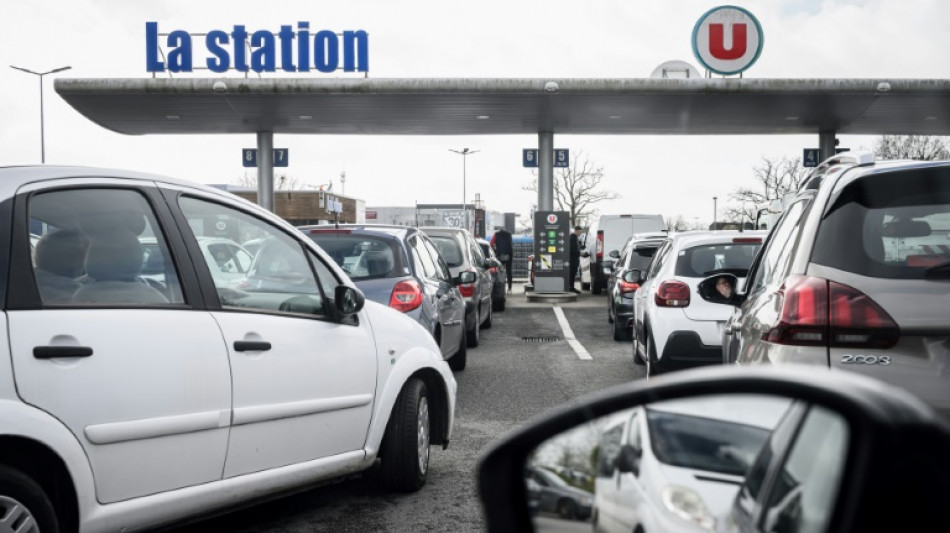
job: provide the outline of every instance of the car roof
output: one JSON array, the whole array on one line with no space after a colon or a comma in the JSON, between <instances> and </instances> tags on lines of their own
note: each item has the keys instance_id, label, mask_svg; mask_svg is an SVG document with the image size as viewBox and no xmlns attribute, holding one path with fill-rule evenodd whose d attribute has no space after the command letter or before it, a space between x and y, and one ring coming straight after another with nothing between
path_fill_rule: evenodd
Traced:
<instances>
[{"instance_id":1,"label":"car roof","mask_svg":"<svg viewBox=\"0 0 950 533\"><path fill-rule=\"evenodd\" d=\"M768 230L717 230L715 231L707 231L678 233L672 236L673 245L679 248L704 244L724 244L734 242L734 239L743 238L758 238L764 240L768 234Z\"/></svg>"},{"instance_id":2,"label":"car roof","mask_svg":"<svg viewBox=\"0 0 950 533\"><path fill-rule=\"evenodd\" d=\"M745 394L715 395L669 400L647 405L648 410L665 412L738 423L770 429L775 427L790 405L792 400L786 397L763 395L754 395L755 401L749 401L750 396Z\"/></svg>"},{"instance_id":3,"label":"car roof","mask_svg":"<svg viewBox=\"0 0 950 533\"><path fill-rule=\"evenodd\" d=\"M407 226L376 224L323 224L321 225L306 225L296 227L303 232L310 234L325 232L326 233L332 233L341 230L346 230L352 233L371 234L376 234L385 235L402 238L408 234L416 231L415 227Z\"/></svg>"}]
</instances>

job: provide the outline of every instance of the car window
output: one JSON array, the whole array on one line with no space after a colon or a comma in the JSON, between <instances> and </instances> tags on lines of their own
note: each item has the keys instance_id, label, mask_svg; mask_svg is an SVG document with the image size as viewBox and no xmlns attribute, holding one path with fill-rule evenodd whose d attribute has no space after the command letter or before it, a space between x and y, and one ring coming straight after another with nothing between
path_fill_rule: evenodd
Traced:
<instances>
[{"instance_id":1,"label":"car window","mask_svg":"<svg viewBox=\"0 0 950 533\"><path fill-rule=\"evenodd\" d=\"M164 237L151 207L143 195L136 191L116 189L73 189L36 194L29 199L30 227L43 227L33 253L34 278L43 304L95 306L158 306L184 303L179 277Z\"/></svg>"},{"instance_id":2,"label":"car window","mask_svg":"<svg viewBox=\"0 0 950 533\"><path fill-rule=\"evenodd\" d=\"M929 268L950 262L950 182L925 171L905 171L864 177L846 186L837 197L819 225L812 260L816 263L870 277L900 279L923 279Z\"/></svg>"},{"instance_id":3,"label":"car window","mask_svg":"<svg viewBox=\"0 0 950 533\"><path fill-rule=\"evenodd\" d=\"M769 284L775 277L783 253L787 259L787 252L792 246L791 242L799 229L805 204L810 200L803 199L791 204L773 230L766 244L749 286L749 293L753 292Z\"/></svg>"},{"instance_id":4,"label":"car window","mask_svg":"<svg viewBox=\"0 0 950 533\"><path fill-rule=\"evenodd\" d=\"M820 533L826 530L834 511L838 489L846 462L849 434L847 423L839 414L817 406L811 408L777 477L769 496L769 503L763 514L764 531L779 533Z\"/></svg>"},{"instance_id":5,"label":"car window","mask_svg":"<svg viewBox=\"0 0 950 533\"><path fill-rule=\"evenodd\" d=\"M485 262L485 257L477 243L468 238L468 245L470 249L470 254L472 258L473 265L477 265L480 269Z\"/></svg>"},{"instance_id":6,"label":"car window","mask_svg":"<svg viewBox=\"0 0 950 533\"><path fill-rule=\"evenodd\" d=\"M250 253L245 250L236 243L232 242L217 242L201 243L204 251L214 260L213 266L217 272L224 273L245 273L249 267L253 258ZM212 266L211 262L208 266Z\"/></svg>"},{"instance_id":7,"label":"car window","mask_svg":"<svg viewBox=\"0 0 950 533\"><path fill-rule=\"evenodd\" d=\"M402 275L402 270L395 242L391 239L379 236L353 232L349 230L329 231L316 230L305 234L316 243L354 280L373 278L398 277Z\"/></svg>"},{"instance_id":8,"label":"car window","mask_svg":"<svg viewBox=\"0 0 950 533\"><path fill-rule=\"evenodd\" d=\"M664 264L666 257L670 251L672 242L667 240L657 252L645 279L651 279L655 277Z\"/></svg>"},{"instance_id":9,"label":"car window","mask_svg":"<svg viewBox=\"0 0 950 533\"><path fill-rule=\"evenodd\" d=\"M726 244L706 244L694 246L680 250L676 260L675 275L694 278L705 277L721 272L729 272L741 276L745 275L761 245L760 243L730 243Z\"/></svg>"},{"instance_id":10,"label":"car window","mask_svg":"<svg viewBox=\"0 0 950 533\"><path fill-rule=\"evenodd\" d=\"M649 268L657 251L656 247L652 247L648 248L640 248L632 250L629 255L628 268L632 270L639 270L642 272L646 272Z\"/></svg>"},{"instance_id":11,"label":"car window","mask_svg":"<svg viewBox=\"0 0 950 533\"><path fill-rule=\"evenodd\" d=\"M419 238L414 236L409 239L409 246L415 265L416 272L429 279L438 279L439 275L437 268L430 255L421 243Z\"/></svg>"},{"instance_id":12,"label":"car window","mask_svg":"<svg viewBox=\"0 0 950 533\"><path fill-rule=\"evenodd\" d=\"M605 430L601 435L598 452L597 463L597 475L601 477L608 477L612 476L620 450L623 434L623 424L618 424Z\"/></svg>"},{"instance_id":13,"label":"car window","mask_svg":"<svg viewBox=\"0 0 950 533\"><path fill-rule=\"evenodd\" d=\"M449 267L461 267L464 263L464 256L461 248L457 240L450 236L444 236L434 235L429 237L443 259Z\"/></svg>"},{"instance_id":14,"label":"car window","mask_svg":"<svg viewBox=\"0 0 950 533\"><path fill-rule=\"evenodd\" d=\"M628 425L627 443L637 450L642 450L641 427L637 411L634 411L629 420Z\"/></svg>"},{"instance_id":15,"label":"car window","mask_svg":"<svg viewBox=\"0 0 950 533\"><path fill-rule=\"evenodd\" d=\"M311 266L316 257L309 258L302 244L271 224L227 206L190 197L182 196L178 202L196 240L200 242L202 238L226 236L238 243L254 238L263 240L245 274L237 279L228 278L214 275L213 259L206 258L222 307L226 309L263 311L322 317L328 316L328 310L318 281Z\"/></svg>"},{"instance_id":16,"label":"car window","mask_svg":"<svg viewBox=\"0 0 950 533\"><path fill-rule=\"evenodd\" d=\"M442 281L447 281L451 280L451 273L448 265L432 241L424 236L419 236L419 241L424 244L425 248L429 253L430 256L440 271L440 277Z\"/></svg>"}]
</instances>

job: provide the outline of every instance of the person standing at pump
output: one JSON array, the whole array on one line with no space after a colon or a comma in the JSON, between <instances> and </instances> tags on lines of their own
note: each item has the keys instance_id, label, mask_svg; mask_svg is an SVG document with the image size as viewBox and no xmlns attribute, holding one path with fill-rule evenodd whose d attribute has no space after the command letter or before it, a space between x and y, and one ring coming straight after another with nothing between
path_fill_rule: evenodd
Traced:
<instances>
[{"instance_id":1,"label":"person standing at pump","mask_svg":"<svg viewBox=\"0 0 950 533\"><path fill-rule=\"evenodd\" d=\"M512 293L513 273L513 246L511 233L503 227L492 236L491 245L494 249L499 260L504 264L506 271L508 290L508 294Z\"/></svg>"},{"instance_id":2,"label":"person standing at pump","mask_svg":"<svg viewBox=\"0 0 950 533\"><path fill-rule=\"evenodd\" d=\"M580 291L574 285L577 274L579 268L580 256L579 236L582 234L583 230L582 226L575 226L574 231L570 236L569 241L569 286L571 292L580 293Z\"/></svg>"}]
</instances>

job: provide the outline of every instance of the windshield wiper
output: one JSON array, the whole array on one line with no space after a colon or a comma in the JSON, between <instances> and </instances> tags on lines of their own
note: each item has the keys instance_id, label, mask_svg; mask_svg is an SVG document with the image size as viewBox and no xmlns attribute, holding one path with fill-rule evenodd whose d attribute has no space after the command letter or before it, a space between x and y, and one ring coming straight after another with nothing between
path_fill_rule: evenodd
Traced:
<instances>
[{"instance_id":1,"label":"windshield wiper","mask_svg":"<svg viewBox=\"0 0 950 533\"><path fill-rule=\"evenodd\" d=\"M924 276L928 278L943 278L950 277L950 261L931 267L927 268L924 272Z\"/></svg>"}]
</instances>

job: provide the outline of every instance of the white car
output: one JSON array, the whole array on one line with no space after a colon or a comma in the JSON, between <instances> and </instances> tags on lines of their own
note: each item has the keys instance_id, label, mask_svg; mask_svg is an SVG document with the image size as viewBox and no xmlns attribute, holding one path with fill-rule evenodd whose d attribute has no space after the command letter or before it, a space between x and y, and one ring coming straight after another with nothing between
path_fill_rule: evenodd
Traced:
<instances>
[{"instance_id":1,"label":"white car","mask_svg":"<svg viewBox=\"0 0 950 533\"><path fill-rule=\"evenodd\" d=\"M647 377L664 372L709 364L722 364L722 343L723 325L733 312L730 307L704 301L697 293L699 283L715 273L731 273L743 281L767 231L699 231L673 234L657 251L651 264L645 275L641 274L641 286L634 296L633 352L636 363L646 363Z\"/></svg>"},{"instance_id":2,"label":"white car","mask_svg":"<svg viewBox=\"0 0 950 533\"><path fill-rule=\"evenodd\" d=\"M660 402L618 413L605 426L601 433L595 483L592 523L594 533L667 532L706 533L717 530L718 522L729 512L746 472L791 404L788 398L766 395L714 395L709 396Z\"/></svg>"},{"instance_id":3,"label":"white car","mask_svg":"<svg viewBox=\"0 0 950 533\"><path fill-rule=\"evenodd\" d=\"M0 255L10 259L0 271L0 293L4 317L0 347L0 517L19 516L29 531L111 532L150 529L360 471L379 463L383 481L396 490L417 490L426 482L431 444L448 445L454 419L456 383L429 331L398 311L368 301L330 257L296 229L268 211L219 190L157 176L105 169L43 166L0 168L0 201L18 208L0 210L0 227L10 228L0 245ZM214 274L213 256L202 253L211 236L237 241L263 237L271 255L265 275L278 282L241 288ZM147 258L160 268L147 280L141 276L148 239L155 243ZM35 263L31 261L29 229L41 223L47 230L36 243Z\"/></svg>"}]
</instances>

